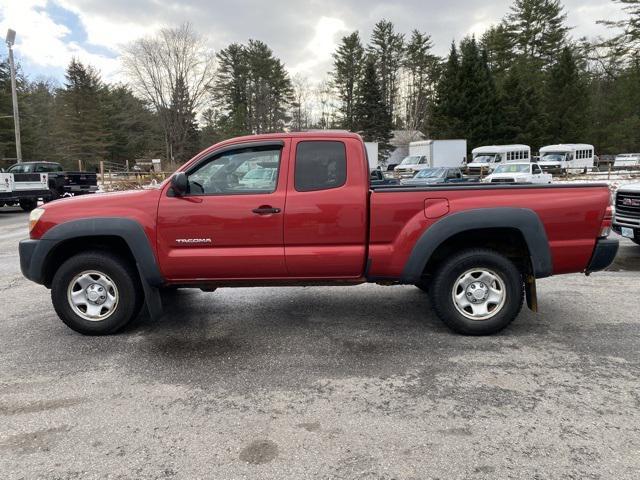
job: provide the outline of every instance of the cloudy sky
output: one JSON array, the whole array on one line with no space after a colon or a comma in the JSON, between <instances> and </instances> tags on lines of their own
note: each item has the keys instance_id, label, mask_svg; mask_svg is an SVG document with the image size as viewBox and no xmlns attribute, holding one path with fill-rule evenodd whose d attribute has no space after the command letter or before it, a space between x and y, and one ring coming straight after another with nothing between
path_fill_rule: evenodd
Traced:
<instances>
[{"instance_id":1,"label":"cloudy sky","mask_svg":"<svg viewBox=\"0 0 640 480\"><path fill-rule=\"evenodd\" d=\"M19 32L14 52L25 72L31 77L44 76L62 80L65 67L74 56L99 68L107 80L121 80L118 57L121 45L165 26L174 26L186 21L191 22L199 32L207 36L214 51L232 42L243 42L250 38L266 41L292 72L307 75L314 81L322 79L331 66L331 54L340 37L354 30L359 30L363 39L367 39L375 22L383 18L393 21L399 31L408 32L416 28L431 34L438 54L445 53L451 41L470 33L480 34L490 25L498 21L508 10L512 0L448 0L386 0L238 0L232 1L197 0L0 0L0 36L10 27ZM594 22L599 19L620 17L619 7L608 0L565 0L573 37L605 35L605 29ZM6 48L2 42L0 55L6 55Z\"/></svg>"}]
</instances>

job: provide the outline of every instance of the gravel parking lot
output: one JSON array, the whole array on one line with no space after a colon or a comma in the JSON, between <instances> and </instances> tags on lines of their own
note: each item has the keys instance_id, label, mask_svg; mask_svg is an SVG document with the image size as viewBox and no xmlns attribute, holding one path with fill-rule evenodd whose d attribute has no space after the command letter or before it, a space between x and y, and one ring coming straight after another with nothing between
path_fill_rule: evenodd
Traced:
<instances>
[{"instance_id":1,"label":"gravel parking lot","mask_svg":"<svg viewBox=\"0 0 640 480\"><path fill-rule=\"evenodd\" d=\"M0 223L0 479L165 479L285 479L325 478L382 479L568 478L637 479L640 468L640 248L625 239L612 270L590 276L558 276L538 282L541 314L525 311L504 334L474 339L452 334L430 312L425 294L411 286L394 287L225 289L210 294L183 290L172 297L164 319L155 322L144 316L123 334L107 337L84 337L65 327L52 310L48 290L25 280L18 269L17 242L26 236L27 215L17 209L1 208Z\"/></svg>"}]
</instances>

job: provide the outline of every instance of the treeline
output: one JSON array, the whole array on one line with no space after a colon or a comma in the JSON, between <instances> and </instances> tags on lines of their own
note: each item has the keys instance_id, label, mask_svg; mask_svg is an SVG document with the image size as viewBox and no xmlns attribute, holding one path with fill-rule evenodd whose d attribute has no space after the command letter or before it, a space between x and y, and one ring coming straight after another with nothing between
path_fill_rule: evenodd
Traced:
<instances>
[{"instance_id":1,"label":"treeline","mask_svg":"<svg viewBox=\"0 0 640 480\"><path fill-rule=\"evenodd\" d=\"M470 147L489 144L526 143L535 149L550 143L594 143L599 154L640 151L640 0L619 0L629 15L628 19L620 22L602 22L617 28L620 33L607 40L571 40L563 7L558 0L515 0L510 11L500 23L490 28L481 38L467 37L451 45L449 53L443 60L434 56L429 35L414 30L409 36L396 32L389 21L377 23L367 46L362 45L358 32L344 37L334 55L334 69L330 77L339 101L336 125L362 132L367 140L375 140L387 145L390 129L418 130L430 138L466 138ZM384 113L377 113L378 121L373 125L368 122L380 102L384 105Z\"/></svg>"},{"instance_id":2,"label":"treeline","mask_svg":"<svg viewBox=\"0 0 640 480\"><path fill-rule=\"evenodd\" d=\"M131 43L121 57L127 84L106 84L95 69L74 59L68 67L63 85L18 75L24 160L57 160L74 167L78 159L94 166L100 159L120 163L141 158L162 158L175 166L206 146L229 136L287 130L342 128L360 132L366 140L379 141L382 155L389 151L392 130L420 131L430 138L467 138L470 149L481 144L526 143L536 149L545 144L560 142L593 143L600 154L640 150L640 0L616 0L628 14L622 22L602 22L615 28L610 39L572 39L563 7L558 0L515 0L508 15L479 38L469 37L451 45L445 59L435 55L429 34L418 30L407 33L398 32L389 20L377 22L366 44L357 31L342 38L333 56L333 68L321 82L290 74L265 43L251 39L245 44L234 43L214 54L207 48L207 40L186 24ZM15 156L9 73L6 61L0 64L0 154L4 159Z\"/></svg>"}]
</instances>

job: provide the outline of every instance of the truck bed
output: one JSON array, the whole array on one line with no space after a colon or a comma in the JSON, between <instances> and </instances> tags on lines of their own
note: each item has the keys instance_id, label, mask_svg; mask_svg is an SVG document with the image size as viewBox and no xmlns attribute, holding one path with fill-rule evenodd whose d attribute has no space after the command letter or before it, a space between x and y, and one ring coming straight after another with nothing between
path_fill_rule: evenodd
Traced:
<instances>
[{"instance_id":1,"label":"truck bed","mask_svg":"<svg viewBox=\"0 0 640 480\"><path fill-rule=\"evenodd\" d=\"M368 274L372 277L389 278L400 277L413 248L422 233L443 217L476 209L503 207L531 210L537 214L545 228L552 256L553 274L583 271L591 257L604 213L602 206L609 203L610 192L606 184L515 185L475 184L440 184L432 186L375 186L370 188L370 239L369 256L371 260ZM468 247L473 247L473 235L468 238Z\"/></svg>"}]
</instances>

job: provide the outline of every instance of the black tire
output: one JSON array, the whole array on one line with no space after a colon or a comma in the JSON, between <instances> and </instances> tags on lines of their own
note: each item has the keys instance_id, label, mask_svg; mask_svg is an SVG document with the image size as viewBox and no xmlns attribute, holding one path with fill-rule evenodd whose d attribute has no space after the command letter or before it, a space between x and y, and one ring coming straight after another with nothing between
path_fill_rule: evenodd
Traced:
<instances>
[{"instance_id":1,"label":"black tire","mask_svg":"<svg viewBox=\"0 0 640 480\"><path fill-rule=\"evenodd\" d=\"M64 262L58 269L53 278L51 292L52 303L57 314L66 325L77 332L87 335L103 335L115 333L126 325L138 315L143 304L143 292L138 275L133 265L119 256L101 251L89 251L75 255ZM117 288L118 300L111 314L102 320L87 320L75 312L68 298L68 288L75 277L85 271L96 271L105 274Z\"/></svg>"},{"instance_id":2,"label":"black tire","mask_svg":"<svg viewBox=\"0 0 640 480\"><path fill-rule=\"evenodd\" d=\"M456 254L442 264L436 273L430 288L431 302L438 317L453 331L466 335L489 335L500 331L510 324L518 315L522 307L524 298L524 284L522 276L516 267L509 259L493 250L485 249L469 249ZM485 269L498 276L504 285L503 297L505 301L500 308L495 304L496 313L488 318L481 320L475 320L467 317L460 312L454 301L452 292L457 281L467 272L476 269Z\"/></svg>"},{"instance_id":3,"label":"black tire","mask_svg":"<svg viewBox=\"0 0 640 480\"><path fill-rule=\"evenodd\" d=\"M18 202L20 206L24 211L29 212L36 208L37 206L37 200L33 199L22 199Z\"/></svg>"}]
</instances>

